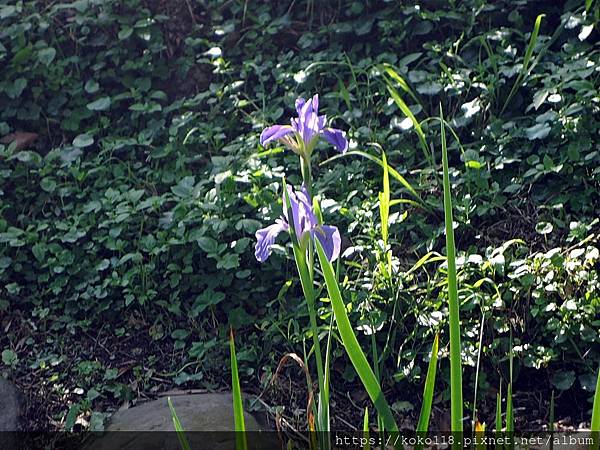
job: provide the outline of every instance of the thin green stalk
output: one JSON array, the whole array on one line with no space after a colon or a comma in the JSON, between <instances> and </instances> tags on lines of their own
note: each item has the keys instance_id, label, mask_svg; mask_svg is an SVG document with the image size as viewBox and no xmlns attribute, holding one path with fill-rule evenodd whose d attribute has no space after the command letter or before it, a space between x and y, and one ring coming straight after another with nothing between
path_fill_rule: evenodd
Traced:
<instances>
[{"instance_id":1,"label":"thin green stalk","mask_svg":"<svg viewBox=\"0 0 600 450\"><path fill-rule=\"evenodd\" d=\"M449 176L447 148L442 108L440 103L440 117L443 175L444 206L446 239L448 292L449 303L450 349L450 371L451 393L451 424L452 432L463 432L463 407L460 328L459 309L454 239L452 205Z\"/></svg>"},{"instance_id":2,"label":"thin green stalk","mask_svg":"<svg viewBox=\"0 0 600 450\"><path fill-rule=\"evenodd\" d=\"M507 433L514 433L514 422L513 401L512 397L513 375L513 354L514 356L513 347L512 330L511 328L509 343L509 382L507 390L506 411L506 429Z\"/></svg>"},{"instance_id":3,"label":"thin green stalk","mask_svg":"<svg viewBox=\"0 0 600 450\"><path fill-rule=\"evenodd\" d=\"M308 191L310 198L312 198L312 174L310 161L301 156L300 160L301 166L301 170L303 181Z\"/></svg>"},{"instance_id":4,"label":"thin green stalk","mask_svg":"<svg viewBox=\"0 0 600 450\"><path fill-rule=\"evenodd\" d=\"M306 379L308 390L308 399L314 398L314 391L311 378L310 373L308 369L309 365L309 355L306 348L306 341L303 337L302 341L303 351L303 362L305 370L304 371ZM317 406L315 401L309 401L311 411L314 425L314 418L318 416ZM317 444L315 441L317 435L311 432L310 437L310 442L309 446L312 450L317 448ZM314 430L310 427L311 422L311 417L307 408L307 421L309 433Z\"/></svg>"},{"instance_id":5,"label":"thin green stalk","mask_svg":"<svg viewBox=\"0 0 600 450\"><path fill-rule=\"evenodd\" d=\"M319 431L328 431L328 420L325 424L321 419L328 418L328 405L321 406L321 401L325 402L324 376L323 363L318 334L318 330L316 318L315 296L312 282L306 262L305 256L302 253L301 249L296 245L294 245L294 254L305 298L307 302L310 326L313 339L314 350L317 368L317 372L319 388L319 395L318 393L319 403L318 407L322 410L322 418L317 417L319 424Z\"/></svg>"},{"instance_id":6,"label":"thin green stalk","mask_svg":"<svg viewBox=\"0 0 600 450\"><path fill-rule=\"evenodd\" d=\"M381 263L385 270L386 279L390 280L392 274L391 259L391 251L388 251L389 206L390 198L389 173L385 152L382 149L382 163L383 173L382 177L383 191L379 193L379 208L380 212L383 259ZM371 343L372 356L374 371L378 383L381 384L379 364L379 359L374 326L372 326ZM385 433L385 425L380 414L377 417L379 432Z\"/></svg>"},{"instance_id":7,"label":"thin green stalk","mask_svg":"<svg viewBox=\"0 0 600 450\"><path fill-rule=\"evenodd\" d=\"M496 397L496 407L495 428L496 428L495 432L495 436L497 440L501 437L502 430L503 426L502 415L502 382L500 379L499 390ZM496 444L494 449L498 450L502 448L502 445Z\"/></svg>"},{"instance_id":8,"label":"thin green stalk","mask_svg":"<svg viewBox=\"0 0 600 450\"><path fill-rule=\"evenodd\" d=\"M320 345L318 335L318 329L316 320L315 295L312 280L309 274L309 270L307 266L305 256L296 244L293 249L298 271L300 278L303 291L308 307L310 325L313 338L315 357L317 361L317 371L320 388L321 387L324 379L322 362L322 357L320 349Z\"/></svg>"},{"instance_id":9,"label":"thin green stalk","mask_svg":"<svg viewBox=\"0 0 600 450\"><path fill-rule=\"evenodd\" d=\"M316 418L317 424L317 430L322 449L327 450L330 446L328 435L329 427L329 412L328 387L323 368L323 362L319 340L316 316L316 301L313 284L314 280L314 249L309 240L307 248L300 247L293 225L290 230L293 243L293 251L308 309L311 332L313 337L314 351L316 361L318 382L319 387ZM312 198L312 180L310 150L305 147L305 143L299 139L299 143L301 150L300 164L303 181L310 198ZM286 184L284 179L283 184L288 212L288 217L293 218Z\"/></svg>"},{"instance_id":10,"label":"thin green stalk","mask_svg":"<svg viewBox=\"0 0 600 450\"><path fill-rule=\"evenodd\" d=\"M555 405L554 390L552 390L551 395L550 408L549 423L550 441L549 446L549 450L553 450L554 446L553 437L554 430L555 410Z\"/></svg>"},{"instance_id":11,"label":"thin green stalk","mask_svg":"<svg viewBox=\"0 0 600 450\"><path fill-rule=\"evenodd\" d=\"M515 81L500 113L503 114L503 113L517 91L524 79L528 76L530 67L529 67L534 48L537 41L542 19L546 15L541 14L537 16L532 33L530 37L529 43L524 56L523 65L521 70Z\"/></svg>"},{"instance_id":12,"label":"thin green stalk","mask_svg":"<svg viewBox=\"0 0 600 450\"><path fill-rule=\"evenodd\" d=\"M318 329L316 317L316 298L313 283L312 271L307 263L305 251L301 248L293 226L289 226L289 230L293 245L293 252L303 291L307 304L309 315L310 326L313 339L315 357L316 361L319 391L318 396L317 421L319 436L327 436L325 432L329 432L329 411L323 366L323 362L318 333ZM288 213L288 217L293 217L293 214L286 184L284 178L283 183L283 187ZM325 450L329 448L329 442L327 437L325 437L326 442L321 442L321 446Z\"/></svg>"},{"instance_id":13,"label":"thin green stalk","mask_svg":"<svg viewBox=\"0 0 600 450\"><path fill-rule=\"evenodd\" d=\"M378 383L381 384L381 380L379 366L379 360L377 346L375 336L375 332L374 327L372 324L371 344L372 356L374 373ZM380 414L378 414L377 419L380 434L385 432L385 425L382 418Z\"/></svg>"},{"instance_id":14,"label":"thin green stalk","mask_svg":"<svg viewBox=\"0 0 600 450\"><path fill-rule=\"evenodd\" d=\"M245 426L244 413L243 409L241 392L235 347L233 329L230 329L230 337L229 341L230 347L230 354L232 378L232 390L235 434L236 436L236 450L247 450L248 448Z\"/></svg>"},{"instance_id":15,"label":"thin green stalk","mask_svg":"<svg viewBox=\"0 0 600 450\"><path fill-rule=\"evenodd\" d=\"M439 338L436 333L432 347L430 359L427 372L421 409L416 431L420 434L424 435L428 431L432 406L436 375L439 344ZM424 445L417 444L414 450L421 450Z\"/></svg>"},{"instance_id":16,"label":"thin green stalk","mask_svg":"<svg viewBox=\"0 0 600 450\"><path fill-rule=\"evenodd\" d=\"M322 431L329 431L329 409L330 375L330 367L331 345L333 325L333 317L331 317L329 327L325 355L324 379L323 390L323 394L319 396L318 412L317 416L323 425ZM326 438L325 447L328 448L330 444L329 441L328 434L326 433L322 435Z\"/></svg>"},{"instance_id":17,"label":"thin green stalk","mask_svg":"<svg viewBox=\"0 0 600 450\"><path fill-rule=\"evenodd\" d=\"M482 317L480 327L479 339L478 346L478 353L476 367L474 387L473 408L473 421L472 425L474 430L478 421L477 401L477 397L479 381L480 366L481 360L482 345L483 339L483 332L485 320L485 312L482 312Z\"/></svg>"}]
</instances>

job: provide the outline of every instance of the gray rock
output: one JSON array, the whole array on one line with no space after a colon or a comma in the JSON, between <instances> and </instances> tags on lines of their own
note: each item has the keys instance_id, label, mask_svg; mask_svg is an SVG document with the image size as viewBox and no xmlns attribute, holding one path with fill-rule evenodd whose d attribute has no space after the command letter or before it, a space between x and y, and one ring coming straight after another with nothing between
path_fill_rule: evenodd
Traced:
<instances>
[{"instance_id":1,"label":"gray rock","mask_svg":"<svg viewBox=\"0 0 600 450\"><path fill-rule=\"evenodd\" d=\"M165 397L127 409L121 410L114 414L103 436L86 448L90 450L136 449L153 450L180 450L181 447L174 429L172 417ZM179 395L171 397L172 403L193 450L235 449L235 441L232 396L226 393L209 393L205 394ZM278 448L272 433L267 434L253 433L249 437L249 448ZM254 432L264 431L252 414L245 413L246 430Z\"/></svg>"},{"instance_id":2,"label":"gray rock","mask_svg":"<svg viewBox=\"0 0 600 450\"><path fill-rule=\"evenodd\" d=\"M0 432L15 431L19 430L19 422L22 411L22 406L21 397L19 392L12 383L0 377Z\"/></svg>"}]
</instances>

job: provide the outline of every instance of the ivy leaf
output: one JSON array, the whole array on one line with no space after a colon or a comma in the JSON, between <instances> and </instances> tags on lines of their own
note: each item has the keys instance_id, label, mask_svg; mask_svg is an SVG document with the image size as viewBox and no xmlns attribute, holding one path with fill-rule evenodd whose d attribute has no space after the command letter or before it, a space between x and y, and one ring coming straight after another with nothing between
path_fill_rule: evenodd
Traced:
<instances>
[{"instance_id":1,"label":"ivy leaf","mask_svg":"<svg viewBox=\"0 0 600 450\"><path fill-rule=\"evenodd\" d=\"M546 138L552 129L548 123L539 123L531 127L525 129L527 136L529 140L542 139Z\"/></svg>"},{"instance_id":2,"label":"ivy leaf","mask_svg":"<svg viewBox=\"0 0 600 450\"><path fill-rule=\"evenodd\" d=\"M540 222L536 224L535 229L537 233L544 235L551 233L553 230L553 226L551 223L547 222Z\"/></svg>"},{"instance_id":3,"label":"ivy leaf","mask_svg":"<svg viewBox=\"0 0 600 450\"><path fill-rule=\"evenodd\" d=\"M65 429L70 432L75 424L76 419L80 409L80 405L79 404L75 404L70 407L65 419Z\"/></svg>"},{"instance_id":4,"label":"ivy leaf","mask_svg":"<svg viewBox=\"0 0 600 450\"><path fill-rule=\"evenodd\" d=\"M72 143L75 147L79 148L83 148L91 145L95 142L94 141L93 137L85 133L84 133L75 137L75 138Z\"/></svg>"},{"instance_id":5,"label":"ivy leaf","mask_svg":"<svg viewBox=\"0 0 600 450\"><path fill-rule=\"evenodd\" d=\"M235 268L239 267L239 256L236 254L230 254L232 253L224 255L218 262L217 265L218 270L219 269L224 269L226 270Z\"/></svg>"},{"instance_id":6,"label":"ivy leaf","mask_svg":"<svg viewBox=\"0 0 600 450\"><path fill-rule=\"evenodd\" d=\"M44 177L40 182L40 187L45 191L49 193L53 193L56 188L57 184L55 180L49 177Z\"/></svg>"},{"instance_id":7,"label":"ivy leaf","mask_svg":"<svg viewBox=\"0 0 600 450\"><path fill-rule=\"evenodd\" d=\"M8 5L1 8L0 9L0 19L4 19L9 17L15 14L16 12L16 7L13 5Z\"/></svg>"},{"instance_id":8,"label":"ivy leaf","mask_svg":"<svg viewBox=\"0 0 600 450\"><path fill-rule=\"evenodd\" d=\"M89 431L94 432L99 432L104 431L104 424L105 414L98 412L92 412L90 419L90 427Z\"/></svg>"},{"instance_id":9,"label":"ivy leaf","mask_svg":"<svg viewBox=\"0 0 600 450\"><path fill-rule=\"evenodd\" d=\"M533 104L536 110L544 103L549 94L547 90L538 90L533 96Z\"/></svg>"},{"instance_id":10,"label":"ivy leaf","mask_svg":"<svg viewBox=\"0 0 600 450\"><path fill-rule=\"evenodd\" d=\"M554 374L552 379L552 383L557 389L562 390L566 390L570 389L573 384L575 380L575 371L562 371Z\"/></svg>"},{"instance_id":11,"label":"ivy leaf","mask_svg":"<svg viewBox=\"0 0 600 450\"><path fill-rule=\"evenodd\" d=\"M27 80L24 78L18 78L11 84L13 85L9 85L4 89L9 98L14 99L18 98L26 87L27 85Z\"/></svg>"},{"instance_id":12,"label":"ivy leaf","mask_svg":"<svg viewBox=\"0 0 600 450\"><path fill-rule=\"evenodd\" d=\"M32 246L32 252L35 257L38 261L38 262L42 262L44 260L46 253L46 246L43 244L39 242Z\"/></svg>"},{"instance_id":13,"label":"ivy leaf","mask_svg":"<svg viewBox=\"0 0 600 450\"><path fill-rule=\"evenodd\" d=\"M49 47L44 49L43 49L38 52L38 57L39 61L43 63L44 65L49 66L52 62L54 59L56 55L56 51L53 47Z\"/></svg>"},{"instance_id":14,"label":"ivy leaf","mask_svg":"<svg viewBox=\"0 0 600 450\"><path fill-rule=\"evenodd\" d=\"M215 239L208 237L204 236L199 238L198 237L197 242L200 248L207 253L213 253L217 252L218 247L218 243Z\"/></svg>"},{"instance_id":15,"label":"ivy leaf","mask_svg":"<svg viewBox=\"0 0 600 450\"><path fill-rule=\"evenodd\" d=\"M4 349L1 356L2 357L2 361L5 365L10 366L12 367L16 365L18 361L18 357L16 353L12 350L8 349Z\"/></svg>"},{"instance_id":16,"label":"ivy leaf","mask_svg":"<svg viewBox=\"0 0 600 450\"><path fill-rule=\"evenodd\" d=\"M93 80L88 80L85 85L84 88L86 92L92 94L98 91L99 89L99 84L97 81Z\"/></svg>"},{"instance_id":17,"label":"ivy leaf","mask_svg":"<svg viewBox=\"0 0 600 450\"><path fill-rule=\"evenodd\" d=\"M102 97L100 98L87 104L86 106L89 110L96 111L102 111L106 110L110 107L111 103L111 101L109 97Z\"/></svg>"},{"instance_id":18,"label":"ivy leaf","mask_svg":"<svg viewBox=\"0 0 600 450\"><path fill-rule=\"evenodd\" d=\"M131 35L133 32L133 28L129 27L125 27L119 31L118 35L118 39L120 40L124 40L131 36Z\"/></svg>"}]
</instances>

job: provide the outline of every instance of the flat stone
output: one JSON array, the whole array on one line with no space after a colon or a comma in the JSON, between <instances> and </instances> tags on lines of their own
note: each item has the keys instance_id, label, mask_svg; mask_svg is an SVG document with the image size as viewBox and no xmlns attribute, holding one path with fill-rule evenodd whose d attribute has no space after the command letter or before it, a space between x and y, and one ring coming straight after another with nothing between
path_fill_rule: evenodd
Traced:
<instances>
[{"instance_id":1,"label":"flat stone","mask_svg":"<svg viewBox=\"0 0 600 450\"><path fill-rule=\"evenodd\" d=\"M0 432L15 431L19 430L19 422L22 411L22 406L20 393L12 383L0 377Z\"/></svg>"},{"instance_id":2,"label":"flat stone","mask_svg":"<svg viewBox=\"0 0 600 450\"><path fill-rule=\"evenodd\" d=\"M166 397L155 400L134 407L116 412L113 416L103 436L86 448L90 450L136 449L153 450L181 450ZM232 397L230 393L207 393L203 394L177 395L171 397L174 408L192 449L197 450L205 450L235 449L235 441ZM249 439L249 448L272 448L265 445L266 440L275 438L273 433L266 434L252 433ZM247 431L257 432L264 431L253 415L245 413L245 425Z\"/></svg>"}]
</instances>

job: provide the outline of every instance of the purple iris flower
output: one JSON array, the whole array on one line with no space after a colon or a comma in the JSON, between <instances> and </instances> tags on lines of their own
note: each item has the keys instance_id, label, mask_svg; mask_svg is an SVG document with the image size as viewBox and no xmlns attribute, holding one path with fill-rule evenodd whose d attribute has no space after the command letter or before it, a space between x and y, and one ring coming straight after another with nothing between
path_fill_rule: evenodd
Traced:
<instances>
[{"instance_id":1,"label":"purple iris flower","mask_svg":"<svg viewBox=\"0 0 600 450\"><path fill-rule=\"evenodd\" d=\"M288 185L287 189L292 215L291 221L288 216L288 211L285 193L283 197L284 215L273 224L256 232L255 258L260 262L266 261L270 254L276 238L283 231L288 231L290 222L292 222L300 246L305 247L309 239L318 238L329 261L334 261L339 256L341 243L340 231L334 226L320 225L315 214L312 209L312 202L304 184L301 190L296 192Z\"/></svg>"},{"instance_id":2,"label":"purple iris flower","mask_svg":"<svg viewBox=\"0 0 600 450\"><path fill-rule=\"evenodd\" d=\"M295 103L298 117L291 119L291 125L274 125L263 130L260 137L260 141L261 145L265 146L269 143L276 140L281 142L290 148L295 152L302 155L309 156L314 148L320 136L321 136L338 150L343 153L348 149L348 142L343 131L325 126L326 120L326 115L318 115L318 107L319 105L318 94L316 94L308 101L302 98L298 98Z\"/></svg>"}]
</instances>

